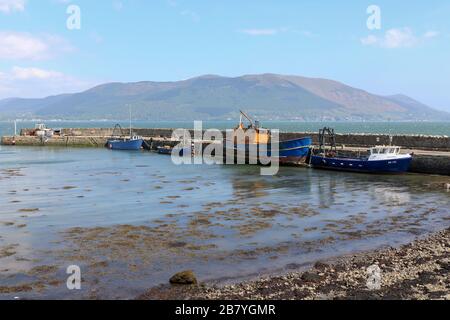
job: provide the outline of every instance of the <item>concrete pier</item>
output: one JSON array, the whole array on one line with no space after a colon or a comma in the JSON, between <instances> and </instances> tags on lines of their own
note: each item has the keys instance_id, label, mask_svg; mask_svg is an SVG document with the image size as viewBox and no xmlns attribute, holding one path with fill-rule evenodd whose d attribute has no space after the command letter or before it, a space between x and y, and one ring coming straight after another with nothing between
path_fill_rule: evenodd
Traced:
<instances>
[{"instance_id":1,"label":"concrete pier","mask_svg":"<svg viewBox=\"0 0 450 320\"><path fill-rule=\"evenodd\" d=\"M392 135L392 144L402 147L412 149L444 151L450 151L450 137L446 136L414 135ZM368 147L376 145L389 145L390 141L390 136L386 134L365 134L358 133L354 134L336 134L336 144L352 147ZM109 138L113 133L113 128L89 128L85 129L75 128L62 129L61 135L65 137L80 137ZM149 138L170 139L174 129L159 129L135 128L131 130L136 134L140 136ZM312 137L315 144L319 141L317 132L280 132L280 140L288 140L305 137ZM22 129L19 136L28 136L33 129ZM190 129L192 137L194 132ZM91 145L88 141L86 145Z\"/></svg>"},{"instance_id":2,"label":"concrete pier","mask_svg":"<svg viewBox=\"0 0 450 320\"><path fill-rule=\"evenodd\" d=\"M1 139L1 144L4 145L30 146L69 147L104 147L107 141L107 137L85 136L55 136L47 140L44 140L38 137L34 136L3 136Z\"/></svg>"},{"instance_id":3,"label":"concrete pier","mask_svg":"<svg viewBox=\"0 0 450 320\"><path fill-rule=\"evenodd\" d=\"M411 172L444 175L450 175L450 137L444 136L406 135L394 135L392 138L392 144L402 147L404 152L414 153L414 159L411 168ZM33 129L22 129L20 136L5 136L1 138L1 145L34 146L65 147L105 147L108 138L114 133L112 128L101 129L93 128L84 129L74 128L72 129L62 129L60 136L53 136L52 138L44 140L38 137L30 135ZM352 152L365 152L367 148L376 145L389 145L390 141L390 135L374 134L336 134L336 143L341 150ZM173 146L179 143L171 140L173 129L145 129L137 128L132 131L138 135L142 136L146 142L147 148L151 146L155 149L159 146L169 145ZM288 140L305 137L313 137L313 144L318 144L318 134L305 132L294 132L290 133L280 133L280 140Z\"/></svg>"}]
</instances>

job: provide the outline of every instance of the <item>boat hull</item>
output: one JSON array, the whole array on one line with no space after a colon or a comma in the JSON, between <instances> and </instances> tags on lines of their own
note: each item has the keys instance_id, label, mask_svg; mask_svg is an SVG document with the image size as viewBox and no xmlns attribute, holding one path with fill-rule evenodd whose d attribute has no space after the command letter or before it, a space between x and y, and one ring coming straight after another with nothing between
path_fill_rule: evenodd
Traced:
<instances>
[{"instance_id":1,"label":"boat hull","mask_svg":"<svg viewBox=\"0 0 450 320\"><path fill-rule=\"evenodd\" d=\"M312 138L308 137L304 137L306 138L301 138L283 141L279 141L279 147L280 151L282 150L297 149L301 147L310 147L312 144Z\"/></svg>"},{"instance_id":2,"label":"boat hull","mask_svg":"<svg viewBox=\"0 0 450 320\"><path fill-rule=\"evenodd\" d=\"M272 152L271 145L248 145L250 144L242 145L238 145L234 147L234 150L228 149L235 152L235 158L240 158L251 159L250 151L251 147L258 147L258 161L261 153L262 156L275 157L283 164L295 164L304 163L309 156L312 143L312 139L308 137L293 140L285 141L280 141L278 148L278 155L274 155Z\"/></svg>"},{"instance_id":3,"label":"boat hull","mask_svg":"<svg viewBox=\"0 0 450 320\"><path fill-rule=\"evenodd\" d=\"M186 147L187 148L174 148L158 147L157 150L158 153L164 155L172 155L175 150L176 153L177 149L179 151L179 155L180 157L191 154L191 149Z\"/></svg>"},{"instance_id":4,"label":"boat hull","mask_svg":"<svg viewBox=\"0 0 450 320\"><path fill-rule=\"evenodd\" d=\"M159 154L168 155L170 155L172 153L173 149L163 148L158 148L157 150Z\"/></svg>"},{"instance_id":5,"label":"boat hull","mask_svg":"<svg viewBox=\"0 0 450 320\"><path fill-rule=\"evenodd\" d=\"M371 161L363 159L328 158L320 156L311 156L310 164L315 168L344 171L368 173L404 173L409 171L412 160L412 157L405 157L396 159L380 160Z\"/></svg>"},{"instance_id":6,"label":"boat hull","mask_svg":"<svg viewBox=\"0 0 450 320\"><path fill-rule=\"evenodd\" d=\"M112 150L139 150L141 149L143 144L143 140L141 139L138 139L134 140L109 140L107 143L108 148Z\"/></svg>"}]
</instances>

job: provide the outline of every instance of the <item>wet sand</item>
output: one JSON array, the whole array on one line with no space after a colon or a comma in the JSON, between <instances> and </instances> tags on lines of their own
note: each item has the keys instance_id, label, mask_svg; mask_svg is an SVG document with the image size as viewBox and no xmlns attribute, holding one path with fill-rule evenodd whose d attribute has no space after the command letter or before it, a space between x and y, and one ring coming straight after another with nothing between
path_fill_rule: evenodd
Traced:
<instances>
[{"instance_id":1,"label":"wet sand","mask_svg":"<svg viewBox=\"0 0 450 320\"><path fill-rule=\"evenodd\" d=\"M450 227L448 229L397 248L387 248L339 258L329 261L319 261L309 270L302 272L293 272L281 276L261 278L253 281L220 287L216 286L211 286L206 283L195 286L159 286L138 297L138 299L154 300L159 299L194 300L213 300L217 299L232 300L280 300L367 299L378 299L401 300L407 299L420 300L429 299L450 300ZM367 286L368 276L368 268L374 265L378 266L381 270L381 288L370 290Z\"/></svg>"}]
</instances>

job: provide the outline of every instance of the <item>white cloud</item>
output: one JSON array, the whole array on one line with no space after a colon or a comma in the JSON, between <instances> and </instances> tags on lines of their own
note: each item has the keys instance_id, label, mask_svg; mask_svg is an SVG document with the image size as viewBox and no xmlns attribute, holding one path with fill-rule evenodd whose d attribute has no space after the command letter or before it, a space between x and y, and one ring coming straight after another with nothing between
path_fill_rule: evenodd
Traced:
<instances>
[{"instance_id":1,"label":"white cloud","mask_svg":"<svg viewBox=\"0 0 450 320\"><path fill-rule=\"evenodd\" d=\"M199 22L200 20L200 15L196 12L192 10L188 9L183 9L182 7L184 6L180 6L177 0L166 0L166 1L168 5L169 6L175 10L177 10L180 15L186 17L190 18L191 20L195 22Z\"/></svg>"},{"instance_id":2,"label":"white cloud","mask_svg":"<svg viewBox=\"0 0 450 320\"><path fill-rule=\"evenodd\" d=\"M97 44L103 43L104 42L104 38L101 35L94 31L89 34L90 39L94 41Z\"/></svg>"},{"instance_id":3,"label":"white cloud","mask_svg":"<svg viewBox=\"0 0 450 320\"><path fill-rule=\"evenodd\" d=\"M438 36L439 34L439 32L435 31L429 31L424 34L424 38L434 38Z\"/></svg>"},{"instance_id":4,"label":"white cloud","mask_svg":"<svg viewBox=\"0 0 450 320\"><path fill-rule=\"evenodd\" d=\"M42 79L64 79L65 77L63 73L58 72L50 70L46 70L32 67L30 68L25 68L14 66L11 71L11 75L13 79L21 80Z\"/></svg>"},{"instance_id":5,"label":"white cloud","mask_svg":"<svg viewBox=\"0 0 450 320\"><path fill-rule=\"evenodd\" d=\"M195 12L190 10L184 10L179 13L183 16L186 16L192 19L193 21L198 22L200 20L200 16Z\"/></svg>"},{"instance_id":6,"label":"white cloud","mask_svg":"<svg viewBox=\"0 0 450 320\"><path fill-rule=\"evenodd\" d=\"M75 77L67 75L61 72L34 67L23 67L15 66L6 72L0 72L0 99L11 97L22 97L26 98L37 97L43 97L56 94L77 92L85 90L95 85L96 83L79 79Z\"/></svg>"},{"instance_id":7,"label":"white cloud","mask_svg":"<svg viewBox=\"0 0 450 320\"><path fill-rule=\"evenodd\" d=\"M317 36L317 35L312 32L311 32L307 30L304 30L300 32L302 35L308 38L313 38Z\"/></svg>"},{"instance_id":8,"label":"white cloud","mask_svg":"<svg viewBox=\"0 0 450 320\"><path fill-rule=\"evenodd\" d=\"M178 5L177 1L173 0L167 0L168 5L172 7L177 7Z\"/></svg>"},{"instance_id":9,"label":"white cloud","mask_svg":"<svg viewBox=\"0 0 450 320\"><path fill-rule=\"evenodd\" d=\"M23 59L40 60L50 58L56 54L64 52L66 53L72 51L73 49L67 41L60 37L52 35L35 36L28 33L5 31L0 31L0 59L9 59L14 60Z\"/></svg>"},{"instance_id":10,"label":"white cloud","mask_svg":"<svg viewBox=\"0 0 450 320\"><path fill-rule=\"evenodd\" d=\"M25 0L0 0L0 12L7 14L14 12L24 11L25 9Z\"/></svg>"},{"instance_id":11,"label":"white cloud","mask_svg":"<svg viewBox=\"0 0 450 320\"><path fill-rule=\"evenodd\" d=\"M385 37L383 41L383 45L388 48L411 47L418 43L418 39L413 33L411 29L407 28L401 29L391 29L386 32Z\"/></svg>"},{"instance_id":12,"label":"white cloud","mask_svg":"<svg viewBox=\"0 0 450 320\"><path fill-rule=\"evenodd\" d=\"M280 31L277 29L273 29L247 29L241 30L242 33L253 36L270 36L275 35Z\"/></svg>"},{"instance_id":13,"label":"white cloud","mask_svg":"<svg viewBox=\"0 0 450 320\"><path fill-rule=\"evenodd\" d=\"M423 42L424 40L436 37L438 36L438 32L434 31L429 31L421 36L415 35L413 31L409 28L399 28L395 29L391 29L387 30L385 34L381 37L370 35L361 39L361 44L368 46L377 46L377 47L393 49L398 48L408 48L413 47Z\"/></svg>"},{"instance_id":14,"label":"white cloud","mask_svg":"<svg viewBox=\"0 0 450 320\"><path fill-rule=\"evenodd\" d=\"M372 35L370 35L366 37L361 39L361 43L364 45L374 45L378 43L379 41L379 40L376 36Z\"/></svg>"},{"instance_id":15,"label":"white cloud","mask_svg":"<svg viewBox=\"0 0 450 320\"><path fill-rule=\"evenodd\" d=\"M272 36L284 33L290 33L300 35L307 38L313 38L317 36L317 35L307 30L301 30L295 29L288 27L281 27L277 28L254 28L239 30L239 32L247 35L254 36Z\"/></svg>"},{"instance_id":16,"label":"white cloud","mask_svg":"<svg viewBox=\"0 0 450 320\"><path fill-rule=\"evenodd\" d=\"M47 44L43 41L30 35L31 34L12 32L0 32L0 58L5 59L32 59L43 55L47 52L48 48Z\"/></svg>"},{"instance_id":17,"label":"white cloud","mask_svg":"<svg viewBox=\"0 0 450 320\"><path fill-rule=\"evenodd\" d=\"M124 6L122 1L114 0L112 6L113 4L113 9L116 11L122 11L122 10Z\"/></svg>"}]
</instances>

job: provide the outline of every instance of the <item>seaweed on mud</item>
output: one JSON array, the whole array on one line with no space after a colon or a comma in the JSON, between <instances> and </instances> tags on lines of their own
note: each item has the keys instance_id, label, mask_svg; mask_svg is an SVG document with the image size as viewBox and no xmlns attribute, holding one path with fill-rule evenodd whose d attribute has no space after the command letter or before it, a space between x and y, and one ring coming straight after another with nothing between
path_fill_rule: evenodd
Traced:
<instances>
[{"instance_id":1,"label":"seaweed on mud","mask_svg":"<svg viewBox=\"0 0 450 320\"><path fill-rule=\"evenodd\" d=\"M61 189L66 190L70 190L75 189L78 187L74 186L65 186Z\"/></svg>"},{"instance_id":2,"label":"seaweed on mud","mask_svg":"<svg viewBox=\"0 0 450 320\"><path fill-rule=\"evenodd\" d=\"M0 259L8 257L13 256L17 253L16 250L19 245L17 244L10 244L12 245L7 245L3 247L0 247Z\"/></svg>"},{"instance_id":3,"label":"seaweed on mud","mask_svg":"<svg viewBox=\"0 0 450 320\"><path fill-rule=\"evenodd\" d=\"M27 292L33 291L33 287L29 284L22 284L24 285L8 286L0 286L0 294L22 293Z\"/></svg>"},{"instance_id":4,"label":"seaweed on mud","mask_svg":"<svg viewBox=\"0 0 450 320\"><path fill-rule=\"evenodd\" d=\"M261 230L268 229L272 227L272 224L268 222L253 220L254 221L251 220L247 223L238 225L235 227L238 231L240 236L247 236L252 235Z\"/></svg>"},{"instance_id":5,"label":"seaweed on mud","mask_svg":"<svg viewBox=\"0 0 450 320\"><path fill-rule=\"evenodd\" d=\"M19 212L26 213L31 213L40 211L40 209L38 208L22 208L24 209L19 209Z\"/></svg>"},{"instance_id":6,"label":"seaweed on mud","mask_svg":"<svg viewBox=\"0 0 450 320\"><path fill-rule=\"evenodd\" d=\"M28 272L29 275L36 275L34 276L42 275L55 274L58 270L59 269L55 266L43 265L42 266L38 266L34 267L30 270Z\"/></svg>"}]
</instances>

